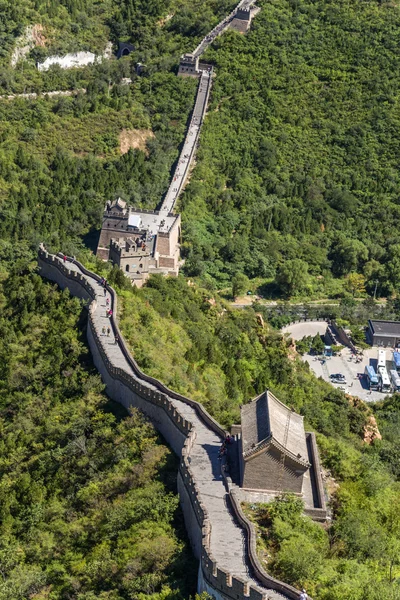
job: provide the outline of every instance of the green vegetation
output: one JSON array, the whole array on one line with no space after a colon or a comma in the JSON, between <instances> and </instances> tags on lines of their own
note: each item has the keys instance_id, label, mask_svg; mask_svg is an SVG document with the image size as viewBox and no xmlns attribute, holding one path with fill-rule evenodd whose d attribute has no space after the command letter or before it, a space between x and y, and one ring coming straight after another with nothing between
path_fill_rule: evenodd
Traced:
<instances>
[{"instance_id":1,"label":"green vegetation","mask_svg":"<svg viewBox=\"0 0 400 600\"><path fill-rule=\"evenodd\" d=\"M149 2L145 0L103 0L99 2L92 0L53 0L49 3L44 0L15 0L3 0L0 19L0 93L65 89L82 85L92 78L93 67L64 71L56 64L46 73L38 72L35 65L50 55L59 55L80 50L103 53L108 40L112 41L114 52L119 41L130 41L136 49L128 59L122 61L127 71L126 76L135 76L134 66L137 61L145 64L147 73L163 70L169 70L177 65L180 54L193 49L203 36L215 26L236 4L234 0L153 0ZM11 67L11 57L16 45L22 46L26 37L26 26L39 25L38 36L42 45L33 46L28 55L17 63L16 68ZM105 61L106 69L111 64Z\"/></svg>"},{"instance_id":2,"label":"green vegetation","mask_svg":"<svg viewBox=\"0 0 400 600\"><path fill-rule=\"evenodd\" d=\"M178 154L178 145L184 134L185 125L194 97L195 81L178 78L174 74L158 73L148 79L140 79L133 87L115 86L109 96L104 72L101 85L82 97L32 101L21 100L0 103L0 149L2 160L0 168L0 237L2 241L0 251L5 259L11 254L16 241L21 246L35 250L39 241L43 240L52 248L63 248L75 255L83 248L82 238L92 230L98 230L106 199L120 193L133 204L154 209L168 185L171 167ZM150 128L156 137L147 139L147 151L135 149L121 156L117 148L121 128Z\"/></svg>"},{"instance_id":3,"label":"green vegetation","mask_svg":"<svg viewBox=\"0 0 400 600\"><path fill-rule=\"evenodd\" d=\"M267 388L305 417L306 426L316 431L332 495L332 523L324 529L301 516L298 501L284 500L255 513L262 533L261 548L272 572L294 585L305 585L316 600L399 600L400 567L398 500L400 471L398 395L370 407L354 402L311 374L307 366L289 352L288 343L273 329L303 314L328 314L348 322L355 340L362 341L361 325L368 316L399 317L399 302L394 299L381 308L365 295L395 295L400 289L398 188L399 182L398 34L400 19L397 3L332 0L260 0L261 11L248 35L224 34L207 53L218 71L195 169L181 201L186 279L153 277L143 290L132 290L120 271L96 263L121 290L121 328L141 368L173 388L200 401L226 427L239 420L239 406ZM140 415L125 416L106 400L100 380L93 370L81 334L84 319L79 302L43 283L28 267L39 242L92 261L88 248L95 244L105 201L118 194L137 207L155 208L165 193L194 99L196 81L175 77L178 55L191 48L234 4L229 1L158 0L154 2L5 0L0 17L0 93L86 88L88 92L70 98L0 101L0 258L10 272L1 285L0 413L2 433L0 452L1 567L0 599L186 600L196 576L182 533L174 486L176 463ZM132 41L136 49L128 59L107 62L80 70L38 72L33 63L50 53L84 49L103 50L108 39ZM292 307L283 302L275 309L259 305L235 312L214 290L218 288L234 296L258 289L265 297L342 298L338 307ZM48 45L35 49L12 70L9 64L15 41L28 24L41 23ZM123 128L151 130L146 146L121 156L118 137ZM368 445L363 438L373 411L383 437ZM136 61L146 64L142 78L133 72ZM321 338L303 342L317 350ZM124 76L133 78L132 86L121 85Z\"/></svg>"},{"instance_id":4,"label":"green vegetation","mask_svg":"<svg viewBox=\"0 0 400 600\"><path fill-rule=\"evenodd\" d=\"M247 513L257 524L261 536L258 542L259 556L268 564L268 570L281 579L298 586L305 586L308 593L316 600L399 600L400 590L397 582L400 572L400 551L399 484L390 482L388 474L382 467L378 467L373 456L361 461L356 454L350 460L355 471L353 480L342 483L336 497L337 505L336 521L327 529L302 515L302 502L296 497L282 497L269 504L247 507Z\"/></svg>"},{"instance_id":5,"label":"green vegetation","mask_svg":"<svg viewBox=\"0 0 400 600\"><path fill-rule=\"evenodd\" d=\"M269 326L254 309L232 310L219 296L196 286L190 286L183 277L171 278L152 276L144 288L120 291L120 327L136 359L145 372L158 378L171 388L203 403L211 413L227 427L239 420L239 406L270 387L278 397L305 416L311 427L329 437L334 437L340 432L342 437L352 439L362 437L369 412L365 405L351 406L341 392L333 389L331 385L315 378L303 362L288 358L288 342Z\"/></svg>"},{"instance_id":6,"label":"green vegetation","mask_svg":"<svg viewBox=\"0 0 400 600\"><path fill-rule=\"evenodd\" d=\"M331 495L332 522L324 528L301 515L301 502L284 502L250 511L262 530L261 553L273 575L297 586L304 585L315 600L378 600L382 599L397 600L400 596L397 582L400 575L400 524L398 507L400 470L399 437L400 395L383 401L370 408L362 402L348 400L344 394L320 379L316 380L305 363L294 357L289 360L287 343L253 309L235 310L210 291L188 284L184 277L165 279L154 275L142 290L121 290L122 310L121 329L137 361L146 372L160 379L174 389L204 403L210 413L228 427L239 419L239 405L267 388L271 389L280 399L305 417L306 430L315 429ZM374 414L383 437L369 444L363 440ZM307 343L318 347L322 342L319 335Z\"/></svg>"},{"instance_id":7,"label":"green vegetation","mask_svg":"<svg viewBox=\"0 0 400 600\"><path fill-rule=\"evenodd\" d=\"M186 543L176 490L177 460L159 439L151 425L137 411L129 415L118 405L112 404L104 393L100 377L93 367L82 333L87 318L79 301L60 291L19 265L9 276L3 278L0 289L1 316L0 327L2 342L0 350L0 425L1 429L0 462L0 559L1 567L0 600L46 599L113 600L186 600L194 590L197 566Z\"/></svg>"},{"instance_id":8,"label":"green vegetation","mask_svg":"<svg viewBox=\"0 0 400 600\"><path fill-rule=\"evenodd\" d=\"M218 39L205 58L215 63L217 73L208 117L203 130L198 164L181 202L185 240L186 272L189 276L201 276L225 288L239 271L251 278L262 276L267 284L263 291L267 296L286 295L325 297L363 292L363 284L371 295L377 285L377 293L385 296L400 288L398 191L399 185L399 112L396 74L399 70L398 37L400 18L397 2L330 0L260 0L262 9L245 37L229 32ZM342 286L336 279L349 276Z\"/></svg>"}]
</instances>

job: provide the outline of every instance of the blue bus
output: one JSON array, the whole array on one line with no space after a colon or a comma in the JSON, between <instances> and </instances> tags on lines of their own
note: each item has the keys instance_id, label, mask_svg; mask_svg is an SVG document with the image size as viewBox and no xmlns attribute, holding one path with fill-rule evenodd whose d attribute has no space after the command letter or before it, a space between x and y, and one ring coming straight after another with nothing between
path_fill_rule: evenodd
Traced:
<instances>
[{"instance_id":1,"label":"blue bus","mask_svg":"<svg viewBox=\"0 0 400 600\"><path fill-rule=\"evenodd\" d=\"M379 389L379 382L378 377L373 367L369 365L368 364L365 368L365 376L368 382L368 386L370 390L375 390L375 391Z\"/></svg>"},{"instance_id":2,"label":"blue bus","mask_svg":"<svg viewBox=\"0 0 400 600\"><path fill-rule=\"evenodd\" d=\"M393 361L395 365L396 370L399 372L400 372L400 352L396 351L394 351L393 354Z\"/></svg>"}]
</instances>

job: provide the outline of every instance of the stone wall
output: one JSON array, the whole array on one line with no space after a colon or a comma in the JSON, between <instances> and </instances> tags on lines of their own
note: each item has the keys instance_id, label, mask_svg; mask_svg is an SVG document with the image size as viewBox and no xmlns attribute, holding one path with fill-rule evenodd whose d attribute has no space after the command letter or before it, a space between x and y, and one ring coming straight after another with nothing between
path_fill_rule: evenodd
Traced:
<instances>
[{"instance_id":1,"label":"stone wall","mask_svg":"<svg viewBox=\"0 0 400 600\"><path fill-rule=\"evenodd\" d=\"M207 590L217 600L268 600L268 592L265 588L276 590L291 600L299 600L299 591L284 583L276 580L264 572L258 560L256 549L256 538L253 526L242 513L240 505L225 475L228 500L239 525L245 530L247 539L246 556L256 579L264 589L253 582L245 581L219 568L210 551L210 538L212 526L204 507L190 465L190 453L196 437L192 424L181 416L170 400L174 398L191 406L203 423L221 437L225 437L225 431L207 412L200 404L169 389L157 380L143 373L130 354L121 335L115 317L117 310L117 296L112 288L108 287L113 303L114 313L110 322L113 329L119 336L119 346L132 370L133 375L113 365L105 353L94 324L93 315L97 307L96 296L90 280L101 281L99 276L86 270L81 264L77 263L81 273L69 270L63 263L61 256L56 257L49 254L41 247L38 259L41 275L55 282L63 289L68 288L72 294L86 301L89 312L87 332L88 342L93 355L94 362L107 386L107 394L114 400L123 404L126 408L137 407L145 413L164 437L176 454L181 457L178 478L178 488L188 534L195 555L199 560L198 591Z\"/></svg>"},{"instance_id":2,"label":"stone wall","mask_svg":"<svg viewBox=\"0 0 400 600\"><path fill-rule=\"evenodd\" d=\"M311 469L311 476L315 478L314 491L315 489L315 504L314 508L306 508L304 513L316 521L325 522L327 517L327 509L325 497L324 487L321 474L321 469L318 449L317 447L316 436L314 432L306 432L308 450L310 455Z\"/></svg>"},{"instance_id":3,"label":"stone wall","mask_svg":"<svg viewBox=\"0 0 400 600\"><path fill-rule=\"evenodd\" d=\"M268 490L289 491L295 493L301 494L304 474L307 469L287 456L284 457L284 462L282 465L282 453L270 443L267 449L263 449L258 453L244 460L244 466L242 484L243 488L254 490L260 489L260 482L268 482Z\"/></svg>"}]
</instances>

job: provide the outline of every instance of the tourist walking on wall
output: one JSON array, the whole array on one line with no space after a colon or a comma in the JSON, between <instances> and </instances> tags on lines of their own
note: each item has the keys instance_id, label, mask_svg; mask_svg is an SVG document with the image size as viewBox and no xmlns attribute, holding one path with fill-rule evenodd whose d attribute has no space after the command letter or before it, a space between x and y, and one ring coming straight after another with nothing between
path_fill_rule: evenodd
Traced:
<instances>
[{"instance_id":1,"label":"tourist walking on wall","mask_svg":"<svg viewBox=\"0 0 400 600\"><path fill-rule=\"evenodd\" d=\"M107 337L109 337L110 333L111 329L110 331L110 327L108 327L107 330Z\"/></svg>"},{"instance_id":2,"label":"tourist walking on wall","mask_svg":"<svg viewBox=\"0 0 400 600\"><path fill-rule=\"evenodd\" d=\"M119 342L119 335L117 334L115 334L115 344L118 344Z\"/></svg>"},{"instance_id":3,"label":"tourist walking on wall","mask_svg":"<svg viewBox=\"0 0 400 600\"><path fill-rule=\"evenodd\" d=\"M308 596L305 589L303 589L300 595L300 596L299 600L308 600L309 597Z\"/></svg>"},{"instance_id":4,"label":"tourist walking on wall","mask_svg":"<svg viewBox=\"0 0 400 600\"><path fill-rule=\"evenodd\" d=\"M104 325L102 328L102 335L105 335L106 333L106 328Z\"/></svg>"}]
</instances>

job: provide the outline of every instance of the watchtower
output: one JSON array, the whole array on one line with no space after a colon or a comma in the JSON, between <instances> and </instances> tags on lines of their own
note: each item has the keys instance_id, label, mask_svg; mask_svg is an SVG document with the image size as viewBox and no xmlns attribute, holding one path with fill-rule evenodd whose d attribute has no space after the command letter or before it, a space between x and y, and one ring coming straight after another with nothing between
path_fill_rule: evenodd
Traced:
<instances>
[{"instance_id":1,"label":"watchtower","mask_svg":"<svg viewBox=\"0 0 400 600\"><path fill-rule=\"evenodd\" d=\"M180 61L179 69L178 71L178 75L183 76L200 77L199 62L199 58L193 54L188 53L181 56Z\"/></svg>"},{"instance_id":2,"label":"watchtower","mask_svg":"<svg viewBox=\"0 0 400 600\"><path fill-rule=\"evenodd\" d=\"M275 397L271 392L267 391L252 402L242 407L241 412L241 438L240 469L241 487L251 490L262 490L272 492L285 492L302 493L304 476L310 467L309 457L303 421L303 417L292 411Z\"/></svg>"},{"instance_id":3,"label":"watchtower","mask_svg":"<svg viewBox=\"0 0 400 600\"><path fill-rule=\"evenodd\" d=\"M252 15L250 8L239 8L236 12L234 17L230 25L230 28L240 33L246 33L250 27L251 23Z\"/></svg>"}]
</instances>

